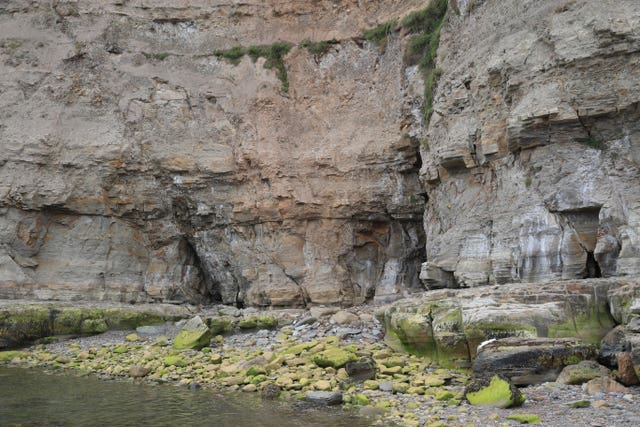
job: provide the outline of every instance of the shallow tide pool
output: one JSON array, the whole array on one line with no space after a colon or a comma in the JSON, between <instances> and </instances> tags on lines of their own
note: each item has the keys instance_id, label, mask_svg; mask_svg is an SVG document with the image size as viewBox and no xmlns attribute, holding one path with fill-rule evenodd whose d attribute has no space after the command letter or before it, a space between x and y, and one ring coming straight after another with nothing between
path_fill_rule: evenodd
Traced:
<instances>
[{"instance_id":1,"label":"shallow tide pool","mask_svg":"<svg viewBox=\"0 0 640 427\"><path fill-rule=\"evenodd\" d=\"M368 421L338 408L314 408L277 402L263 401L256 395L222 393L205 389L193 391L180 387L165 385L136 384L118 381L102 381L92 377L78 377L70 375L54 374L38 369L27 369L0 366L0 425L41 426L208 426L232 427L253 426L273 427L300 426L336 427L343 426L356 427L369 425Z\"/></svg>"}]
</instances>

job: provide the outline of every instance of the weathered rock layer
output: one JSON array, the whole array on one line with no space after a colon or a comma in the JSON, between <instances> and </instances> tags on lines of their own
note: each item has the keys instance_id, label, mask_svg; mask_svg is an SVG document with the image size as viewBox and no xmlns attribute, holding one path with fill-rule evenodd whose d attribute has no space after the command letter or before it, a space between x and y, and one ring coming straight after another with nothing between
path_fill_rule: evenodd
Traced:
<instances>
[{"instance_id":1,"label":"weathered rock layer","mask_svg":"<svg viewBox=\"0 0 640 427\"><path fill-rule=\"evenodd\" d=\"M0 297L77 300L222 302L230 304L293 306L314 303L352 304L420 287L418 276L425 245L421 221L424 205L418 178L418 149L410 136L419 132L420 84L403 67L400 35L392 34L385 50L361 39L362 30L421 7L422 1L344 2L270 1L266 2L82 1L29 2L13 0L0 6ZM271 44L280 40L294 45L284 59L286 75L278 75L263 58L242 57L236 63L213 55L215 50ZM314 54L297 45L304 40L336 40L325 54Z\"/></svg>"},{"instance_id":2,"label":"weathered rock layer","mask_svg":"<svg viewBox=\"0 0 640 427\"><path fill-rule=\"evenodd\" d=\"M434 111L428 132L429 149L424 151L421 175L429 197L425 217L427 260L420 275L428 287L462 287L511 282L540 282L591 277L633 276L640 273L640 135L639 118L640 4L635 1L486 1L456 1L460 14L451 13L442 33L438 57L442 73L434 103Z\"/></svg>"}]
</instances>

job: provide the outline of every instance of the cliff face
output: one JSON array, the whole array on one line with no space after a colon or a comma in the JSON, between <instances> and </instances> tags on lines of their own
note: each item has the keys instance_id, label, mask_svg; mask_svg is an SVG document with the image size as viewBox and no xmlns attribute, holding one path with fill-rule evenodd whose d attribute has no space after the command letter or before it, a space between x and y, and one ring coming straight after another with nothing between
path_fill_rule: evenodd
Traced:
<instances>
[{"instance_id":1,"label":"cliff face","mask_svg":"<svg viewBox=\"0 0 640 427\"><path fill-rule=\"evenodd\" d=\"M221 302L235 304L294 306L309 303L352 304L420 287L418 276L425 246L422 224L424 200L418 179L419 152L411 137L420 131L420 83L403 69L400 35L391 35L385 50L361 39L362 30L421 7L423 1L272 1L255 3L206 1L66 1L38 2L10 0L0 6L0 297L77 300ZM281 40L294 45L284 59L286 80L267 58L244 56L235 61L212 55L215 50L271 44ZM335 40L326 53L312 53L297 44L304 40Z\"/></svg>"},{"instance_id":2,"label":"cliff face","mask_svg":"<svg viewBox=\"0 0 640 427\"><path fill-rule=\"evenodd\" d=\"M533 282L590 277L636 275L640 272L640 85L640 4L635 1L506 1L458 1L459 14L451 14L442 34L438 55L442 71L428 133L429 149L423 152L422 180L429 197L425 217L427 259L420 276L428 287L458 287L510 282Z\"/></svg>"},{"instance_id":3,"label":"cliff face","mask_svg":"<svg viewBox=\"0 0 640 427\"><path fill-rule=\"evenodd\" d=\"M408 40L404 31L392 30L382 48L362 39L362 31L426 6L423 0L324 1L278 0L247 2L134 0L38 2L11 0L0 3L0 297L75 300L220 302L242 305L300 306L308 303L353 304L374 298L382 300L425 287L452 287L640 274L640 66L640 5L635 1L451 0L438 52L438 81L429 130L423 129L423 85L417 67L405 67L403 57ZM228 48L259 46L251 55L236 55ZM318 49L303 47L302 41L332 41ZM276 52L273 43L283 41L292 47ZM429 149L416 143L426 135Z\"/></svg>"}]
</instances>

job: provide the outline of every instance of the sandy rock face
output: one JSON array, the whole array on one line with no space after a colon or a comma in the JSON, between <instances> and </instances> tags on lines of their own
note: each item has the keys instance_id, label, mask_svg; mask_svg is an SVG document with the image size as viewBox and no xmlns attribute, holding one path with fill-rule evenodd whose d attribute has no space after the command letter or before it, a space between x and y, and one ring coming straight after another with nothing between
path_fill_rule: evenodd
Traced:
<instances>
[{"instance_id":1,"label":"sandy rock face","mask_svg":"<svg viewBox=\"0 0 640 427\"><path fill-rule=\"evenodd\" d=\"M427 242L427 259L420 276L428 287L457 287L512 282L538 282L604 276L637 275L640 271L640 192L640 135L638 103L640 99L639 75L640 47L640 3L633 1L489 1L457 2L460 14L451 14L443 30L438 57L442 72L434 103L434 112L428 131L429 150L423 151L422 181L429 198L424 220Z\"/></svg>"},{"instance_id":2,"label":"sandy rock face","mask_svg":"<svg viewBox=\"0 0 640 427\"><path fill-rule=\"evenodd\" d=\"M420 285L417 277L425 246L421 220L425 201L418 180L418 150L412 138L420 132L420 122L411 118L420 104L420 82L404 70L400 35L392 35L385 50L359 38L363 30L423 6L422 1L346 2L271 1L258 4L209 2L139 1L33 3L13 0L0 4L0 288L0 297L79 300L224 302L251 305L296 306L308 303L353 304L375 297L384 299ZM241 57L237 63L213 56L213 50L272 43L281 40L294 45L284 59L289 90L262 58ZM297 45L306 38L316 41L336 39L326 54L313 54Z\"/></svg>"}]
</instances>

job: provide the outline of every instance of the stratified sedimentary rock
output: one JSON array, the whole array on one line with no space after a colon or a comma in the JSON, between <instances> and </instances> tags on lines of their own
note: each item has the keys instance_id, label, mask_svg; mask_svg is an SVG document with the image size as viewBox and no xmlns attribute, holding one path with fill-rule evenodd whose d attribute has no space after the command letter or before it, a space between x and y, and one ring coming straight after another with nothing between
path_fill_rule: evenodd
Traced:
<instances>
[{"instance_id":1,"label":"stratified sedimentary rock","mask_svg":"<svg viewBox=\"0 0 640 427\"><path fill-rule=\"evenodd\" d=\"M457 15L452 9L441 36L438 61L441 72L428 133L429 150L422 150L423 162L421 177L429 199L425 215L427 257L420 276L428 287L464 287L511 282L540 282L590 277L636 275L640 272L640 93L640 3L633 0L601 0L569 1L509 0L459 1L449 2L457 7Z\"/></svg>"},{"instance_id":2,"label":"stratified sedimentary rock","mask_svg":"<svg viewBox=\"0 0 640 427\"><path fill-rule=\"evenodd\" d=\"M218 302L264 306L301 306L307 303L354 304L377 297L381 300L420 286L418 272L425 246L421 220L424 204L418 179L419 158L415 136L421 132L421 83L418 74L405 71L400 33L392 33L384 50L361 38L363 30L425 6L421 0L380 2L277 0L255 3L195 1L78 1L31 2L12 0L0 3L0 271L0 297L74 300ZM284 74L262 54L229 59L213 53L234 47L269 46L279 41L291 47L282 57ZM299 43L332 41L325 53L313 53Z\"/></svg>"}]
</instances>

